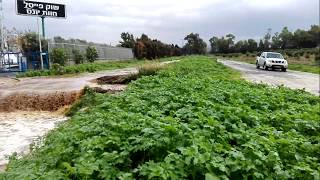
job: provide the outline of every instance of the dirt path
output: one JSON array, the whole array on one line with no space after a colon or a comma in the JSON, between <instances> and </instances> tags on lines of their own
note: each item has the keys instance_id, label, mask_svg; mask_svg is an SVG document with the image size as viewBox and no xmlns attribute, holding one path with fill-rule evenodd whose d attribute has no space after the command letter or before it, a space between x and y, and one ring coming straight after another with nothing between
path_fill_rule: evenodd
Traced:
<instances>
[{"instance_id":1,"label":"dirt path","mask_svg":"<svg viewBox=\"0 0 320 180\"><path fill-rule=\"evenodd\" d=\"M316 95L320 95L320 89L319 91L320 83L320 76L316 74L301 72L288 70L288 72L272 71L268 71L260 69L256 69L255 65L250 64L241 62L227 60L223 60L219 59L218 61L222 63L227 66L240 71L244 76L248 80L253 82L270 84L271 85L283 85L290 88L297 89L304 89L309 92Z\"/></svg>"},{"instance_id":2,"label":"dirt path","mask_svg":"<svg viewBox=\"0 0 320 180\"><path fill-rule=\"evenodd\" d=\"M86 85L90 84L90 81L102 76L123 75L133 73L137 73L137 68L127 68L125 69L121 69L101 72L88 74L82 74L78 76L70 77L43 77L27 78L23 78L15 80L8 78L0 78L0 98L6 96L10 94L25 92L31 93L36 92L40 94L43 93L57 92L57 91L61 92L78 91L82 90Z\"/></svg>"}]
</instances>

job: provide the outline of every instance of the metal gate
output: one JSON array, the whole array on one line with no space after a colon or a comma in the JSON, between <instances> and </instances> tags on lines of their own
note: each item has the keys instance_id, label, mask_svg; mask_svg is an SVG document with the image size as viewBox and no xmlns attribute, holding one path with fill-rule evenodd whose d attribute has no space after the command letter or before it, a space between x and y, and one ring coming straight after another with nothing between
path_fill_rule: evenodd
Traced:
<instances>
[{"instance_id":1,"label":"metal gate","mask_svg":"<svg viewBox=\"0 0 320 180\"><path fill-rule=\"evenodd\" d=\"M30 70L40 70L41 68L41 59L40 55L42 55L43 63L44 70L45 69L49 69L50 67L49 58L49 54L46 52L41 52L43 53L37 52L28 52L23 54L24 58L26 58L27 62L27 69Z\"/></svg>"},{"instance_id":2,"label":"metal gate","mask_svg":"<svg viewBox=\"0 0 320 180\"><path fill-rule=\"evenodd\" d=\"M21 53L5 52L7 53L0 53L0 73L3 72L21 72L26 70L27 68L27 63L25 59L24 61Z\"/></svg>"}]
</instances>

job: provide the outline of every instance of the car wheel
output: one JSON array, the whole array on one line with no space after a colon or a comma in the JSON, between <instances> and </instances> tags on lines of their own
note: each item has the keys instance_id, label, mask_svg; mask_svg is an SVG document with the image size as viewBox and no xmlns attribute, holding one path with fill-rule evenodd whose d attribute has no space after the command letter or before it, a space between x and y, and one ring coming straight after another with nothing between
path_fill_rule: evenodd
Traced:
<instances>
[{"instance_id":1,"label":"car wheel","mask_svg":"<svg viewBox=\"0 0 320 180\"><path fill-rule=\"evenodd\" d=\"M258 62L256 62L256 68L259 69L260 67Z\"/></svg>"},{"instance_id":2,"label":"car wheel","mask_svg":"<svg viewBox=\"0 0 320 180\"><path fill-rule=\"evenodd\" d=\"M266 63L264 63L263 69L268 70L270 69L266 66Z\"/></svg>"},{"instance_id":3,"label":"car wheel","mask_svg":"<svg viewBox=\"0 0 320 180\"><path fill-rule=\"evenodd\" d=\"M282 71L285 72L288 70L286 68L282 68Z\"/></svg>"}]
</instances>

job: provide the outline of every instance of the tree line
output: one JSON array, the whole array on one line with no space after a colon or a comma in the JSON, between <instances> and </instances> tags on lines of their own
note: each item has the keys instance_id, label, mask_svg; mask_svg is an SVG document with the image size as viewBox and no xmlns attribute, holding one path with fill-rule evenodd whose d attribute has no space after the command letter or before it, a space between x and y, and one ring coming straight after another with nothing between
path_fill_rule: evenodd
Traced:
<instances>
[{"instance_id":1,"label":"tree line","mask_svg":"<svg viewBox=\"0 0 320 180\"><path fill-rule=\"evenodd\" d=\"M179 56L187 54L205 54L207 45L199 36L199 34L192 33L186 36L184 40L187 41L186 45L182 48L177 45L171 44L166 44L156 39L149 38L146 34L142 34L140 38L134 38L134 36L128 32L124 32L120 35L122 40L119 45L120 47L131 48L133 49L134 56L138 59L155 59L164 57L175 56Z\"/></svg>"},{"instance_id":2,"label":"tree line","mask_svg":"<svg viewBox=\"0 0 320 180\"><path fill-rule=\"evenodd\" d=\"M134 55L137 59L155 59L170 56L178 56L182 55L182 50L178 45L170 44L166 44L156 39L152 39L147 36L146 34L142 34L140 38L135 39L133 35L127 32L123 32L121 35L121 40L119 46L122 47L128 48L132 48Z\"/></svg>"},{"instance_id":3,"label":"tree line","mask_svg":"<svg viewBox=\"0 0 320 180\"><path fill-rule=\"evenodd\" d=\"M309 30L305 30L297 29L296 31L292 32L286 27L283 28L281 32L277 32L272 35L271 30L272 29L268 29L268 31L260 41L258 42L253 39L235 41L235 36L232 34L228 34L220 38L214 36L209 40L211 48L210 53L245 53L250 52L271 50L286 49L314 48L320 45L320 26L316 25L312 25Z\"/></svg>"},{"instance_id":4,"label":"tree line","mask_svg":"<svg viewBox=\"0 0 320 180\"><path fill-rule=\"evenodd\" d=\"M228 34L219 38L215 36L209 39L210 53L243 53L260 51L284 49L314 48L320 45L320 25L313 25L307 30L298 29L292 33L287 27L284 27L280 33L276 32L273 35L270 28L267 32L258 42L253 39L242 40L236 41L236 37L232 34ZM121 40L118 46L128 48L132 48L134 55L137 59L155 59L164 57L185 55L194 54L207 54L207 43L196 33L190 33L184 38L185 42L185 46L180 47L176 44L166 44L157 39L151 39L148 35L144 34L137 38L128 32L123 32L121 35ZM29 51L36 51L40 48L37 39L37 33L29 32L20 36L18 41L20 47L24 52ZM54 41L57 43L71 43L92 44L84 40L76 39L65 39L61 37L54 37ZM43 47L45 51L47 47L47 41L43 40Z\"/></svg>"}]
</instances>

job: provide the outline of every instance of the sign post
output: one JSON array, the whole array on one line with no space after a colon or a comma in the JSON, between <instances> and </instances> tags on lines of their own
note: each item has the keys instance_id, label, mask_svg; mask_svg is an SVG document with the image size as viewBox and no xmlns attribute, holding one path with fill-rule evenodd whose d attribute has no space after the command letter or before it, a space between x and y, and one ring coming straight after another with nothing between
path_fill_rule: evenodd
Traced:
<instances>
[{"instance_id":1,"label":"sign post","mask_svg":"<svg viewBox=\"0 0 320 180\"><path fill-rule=\"evenodd\" d=\"M62 4L48 3L44 2L40 2L24 0L17 0L16 4L17 12L18 15L35 16L42 17L61 18L66 18L66 6Z\"/></svg>"},{"instance_id":2,"label":"sign post","mask_svg":"<svg viewBox=\"0 0 320 180\"><path fill-rule=\"evenodd\" d=\"M43 63L42 48L42 44L40 32L39 23L39 19L37 16L37 26L38 32L39 44L40 58L41 66L41 70L43 70Z\"/></svg>"},{"instance_id":3,"label":"sign post","mask_svg":"<svg viewBox=\"0 0 320 180\"><path fill-rule=\"evenodd\" d=\"M40 35L38 17L41 17L42 23L42 36L45 40L45 34L46 36L45 29L45 19L46 17L55 18L66 18L66 6L62 4L50 3L33 1L25 0L17 0L16 3L16 10L18 15L33 16L37 16L37 20L39 37L40 53L41 65L41 69L43 69L43 57L41 40Z\"/></svg>"},{"instance_id":4,"label":"sign post","mask_svg":"<svg viewBox=\"0 0 320 180\"><path fill-rule=\"evenodd\" d=\"M41 16L42 22L42 33L44 40L45 38L45 21L44 23L45 17L43 16Z\"/></svg>"}]
</instances>

